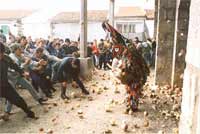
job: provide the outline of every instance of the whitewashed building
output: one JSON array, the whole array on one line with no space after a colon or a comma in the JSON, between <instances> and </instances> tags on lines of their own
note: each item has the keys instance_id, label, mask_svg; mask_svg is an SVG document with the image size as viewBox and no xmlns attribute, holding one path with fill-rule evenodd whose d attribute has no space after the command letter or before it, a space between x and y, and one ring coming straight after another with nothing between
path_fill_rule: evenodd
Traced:
<instances>
[{"instance_id":1,"label":"whitewashed building","mask_svg":"<svg viewBox=\"0 0 200 134\"><path fill-rule=\"evenodd\" d=\"M150 37L150 38L153 37L154 21L154 10L144 10L143 8L137 7L120 7L118 11L115 16L115 26L119 32L123 34L126 37L132 39L135 37L139 37L140 40L144 40Z\"/></svg>"},{"instance_id":2,"label":"whitewashed building","mask_svg":"<svg viewBox=\"0 0 200 134\"><path fill-rule=\"evenodd\" d=\"M148 32L150 38L153 38L154 36L154 18L155 10L153 9L147 9L145 10L146 14L146 22L145 20Z\"/></svg>"},{"instance_id":3,"label":"whitewashed building","mask_svg":"<svg viewBox=\"0 0 200 134\"><path fill-rule=\"evenodd\" d=\"M2 29L5 35L8 36L8 33L9 31L13 33L11 34L18 35L23 34L23 29L22 18L23 18L33 13L33 11L27 10L0 10L0 29Z\"/></svg>"},{"instance_id":4,"label":"whitewashed building","mask_svg":"<svg viewBox=\"0 0 200 134\"><path fill-rule=\"evenodd\" d=\"M77 40L79 36L80 32L80 13L78 12L62 12L58 14L50 20L51 22L52 34L54 37L58 37L63 39L68 38L69 38L72 40ZM103 30L102 27L102 22L106 20L107 20L108 12L109 11L103 10L92 10L88 11L88 41L92 41L95 39L100 40L98 39L105 38L106 34Z\"/></svg>"},{"instance_id":5,"label":"whitewashed building","mask_svg":"<svg viewBox=\"0 0 200 134\"><path fill-rule=\"evenodd\" d=\"M80 33L80 12L65 12L44 10L42 11L38 11L22 19L23 27L23 34L27 36L32 36L33 39L41 37L47 39L48 36L56 37L64 39L67 38L77 41ZM154 10L145 10L139 7L120 7L118 11L115 15L115 26L120 33L127 37L132 39L137 36L142 40L144 40L149 37L153 37L154 21ZM106 33L102 30L102 22L108 19L108 10L88 10L88 41L92 41L95 39L99 40L106 37Z\"/></svg>"},{"instance_id":6,"label":"whitewashed building","mask_svg":"<svg viewBox=\"0 0 200 134\"><path fill-rule=\"evenodd\" d=\"M23 27L24 30L23 31L24 35L29 36L30 36L34 39L38 38L42 38L47 39L49 35L50 36L52 35L51 22L52 21L50 21L52 17L56 15L59 12L55 11L57 12L51 10L45 9L41 10L39 10L30 15L25 18L22 19Z\"/></svg>"}]
</instances>

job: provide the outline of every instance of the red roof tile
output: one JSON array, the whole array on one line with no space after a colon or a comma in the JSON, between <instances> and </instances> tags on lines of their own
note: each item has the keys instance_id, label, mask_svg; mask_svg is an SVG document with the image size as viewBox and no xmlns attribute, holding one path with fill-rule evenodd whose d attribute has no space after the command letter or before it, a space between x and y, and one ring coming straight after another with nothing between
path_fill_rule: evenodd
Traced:
<instances>
[{"instance_id":1,"label":"red roof tile","mask_svg":"<svg viewBox=\"0 0 200 134\"><path fill-rule=\"evenodd\" d=\"M78 12L62 12L58 14L51 19L52 22L55 23L59 23L74 22L78 22L80 19L80 13ZM88 21L102 21L106 20L108 15L108 11L106 10L92 10L88 11Z\"/></svg>"},{"instance_id":2,"label":"red roof tile","mask_svg":"<svg viewBox=\"0 0 200 134\"><path fill-rule=\"evenodd\" d=\"M120 7L116 15L116 17L144 17L146 14L145 10L139 7Z\"/></svg>"}]
</instances>

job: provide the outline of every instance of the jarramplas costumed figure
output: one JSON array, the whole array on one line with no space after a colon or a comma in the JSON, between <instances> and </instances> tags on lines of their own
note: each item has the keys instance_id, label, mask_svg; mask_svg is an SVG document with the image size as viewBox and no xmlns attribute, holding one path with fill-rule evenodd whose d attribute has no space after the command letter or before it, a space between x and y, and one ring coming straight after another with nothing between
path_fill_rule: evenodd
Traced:
<instances>
[{"instance_id":1,"label":"jarramplas costumed figure","mask_svg":"<svg viewBox=\"0 0 200 134\"><path fill-rule=\"evenodd\" d=\"M120 57L122 60L122 66L120 67L121 71L121 72L118 78L121 80L122 84L123 84L127 87L126 88L128 94L127 105L131 110L135 111L138 109L138 105L139 97L141 94L142 89L144 84L146 83L147 77L148 76L150 72L148 67L145 61L142 56L137 50L135 46L132 42L132 41L128 39L123 36L116 30L107 22L103 22L102 26L105 31L109 33L114 45L113 52L113 56L120 56Z\"/></svg>"}]
</instances>

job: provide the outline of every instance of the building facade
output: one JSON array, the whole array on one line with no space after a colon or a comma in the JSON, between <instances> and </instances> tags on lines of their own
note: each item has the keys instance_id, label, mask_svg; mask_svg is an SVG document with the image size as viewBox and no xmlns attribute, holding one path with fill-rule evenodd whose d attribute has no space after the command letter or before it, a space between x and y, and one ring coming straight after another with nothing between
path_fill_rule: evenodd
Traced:
<instances>
[{"instance_id":1,"label":"building facade","mask_svg":"<svg viewBox=\"0 0 200 134\"><path fill-rule=\"evenodd\" d=\"M80 13L78 12L63 12L56 15L56 16L51 19L51 25L52 33L53 37L58 37L63 39L68 38L75 41L79 38L80 32ZM95 39L100 40L98 39L105 38L106 34L103 30L102 27L102 22L106 20L107 20L108 12L109 11L103 10L97 10L93 11L88 11L88 41L91 42Z\"/></svg>"},{"instance_id":2,"label":"building facade","mask_svg":"<svg viewBox=\"0 0 200 134\"><path fill-rule=\"evenodd\" d=\"M154 21L154 17L152 14L155 12L152 10L145 10L139 7L120 7L116 15L115 16L115 26L119 32L123 34L126 37L130 39L134 39L132 38L137 37L141 40L146 40L147 38L151 38L153 37Z\"/></svg>"},{"instance_id":3,"label":"building facade","mask_svg":"<svg viewBox=\"0 0 200 134\"><path fill-rule=\"evenodd\" d=\"M22 35L23 33L23 29L22 18L23 18L33 13L33 11L27 10L0 10L0 29L2 29L4 34L8 37L9 31L13 34L16 35Z\"/></svg>"},{"instance_id":4,"label":"building facade","mask_svg":"<svg viewBox=\"0 0 200 134\"><path fill-rule=\"evenodd\" d=\"M153 37L154 25L154 10L145 10L139 7L121 7L115 15L115 21L114 25L116 29L126 37L131 39L137 36L141 40L146 40L147 38L151 38ZM63 38L69 38L73 40L77 40L79 36L80 32L80 13L78 12L62 12L53 17L50 21L51 23L51 27L52 31L51 35L55 37ZM105 38L107 34L103 31L102 26L102 22L108 19L108 11L106 10L95 10L91 11L88 11L88 41L91 41L95 39L100 40L98 39Z\"/></svg>"}]
</instances>

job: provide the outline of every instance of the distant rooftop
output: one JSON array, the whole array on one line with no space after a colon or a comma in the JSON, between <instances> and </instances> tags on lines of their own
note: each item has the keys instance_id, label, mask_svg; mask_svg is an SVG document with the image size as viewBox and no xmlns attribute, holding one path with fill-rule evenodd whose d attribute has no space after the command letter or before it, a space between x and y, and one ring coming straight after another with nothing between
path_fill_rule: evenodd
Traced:
<instances>
[{"instance_id":1,"label":"distant rooftop","mask_svg":"<svg viewBox=\"0 0 200 134\"><path fill-rule=\"evenodd\" d=\"M154 10L146 10L140 7L119 7L119 9L115 16L115 17L120 18L118 17L122 18L120 17L127 17L125 18L130 17L147 17L147 19L153 19L154 17Z\"/></svg>"},{"instance_id":2,"label":"distant rooftop","mask_svg":"<svg viewBox=\"0 0 200 134\"><path fill-rule=\"evenodd\" d=\"M58 14L51 19L51 22L54 23L59 23L74 22L79 22L80 18L80 13L78 12L62 12ZM88 21L102 21L106 20L108 15L108 11L106 10L89 10L88 13Z\"/></svg>"},{"instance_id":3,"label":"distant rooftop","mask_svg":"<svg viewBox=\"0 0 200 134\"><path fill-rule=\"evenodd\" d=\"M120 17L143 17L149 19L154 19L154 10L146 10L140 7L120 7L118 11L115 15L116 18ZM53 23L66 23L75 22L79 22L80 18L80 12L61 12L56 15L51 19L49 20ZM88 21L105 21L107 19L108 15L108 11L106 10L89 10L88 13Z\"/></svg>"},{"instance_id":4,"label":"distant rooftop","mask_svg":"<svg viewBox=\"0 0 200 134\"><path fill-rule=\"evenodd\" d=\"M0 10L0 20L14 20L21 19L33 13L35 11L29 10Z\"/></svg>"},{"instance_id":5,"label":"distant rooftop","mask_svg":"<svg viewBox=\"0 0 200 134\"><path fill-rule=\"evenodd\" d=\"M116 15L116 17L142 17L146 15L145 9L144 11L142 8L138 7L119 7L119 9Z\"/></svg>"}]
</instances>

